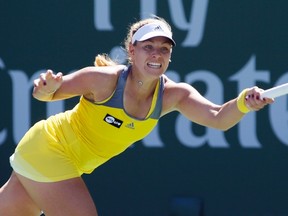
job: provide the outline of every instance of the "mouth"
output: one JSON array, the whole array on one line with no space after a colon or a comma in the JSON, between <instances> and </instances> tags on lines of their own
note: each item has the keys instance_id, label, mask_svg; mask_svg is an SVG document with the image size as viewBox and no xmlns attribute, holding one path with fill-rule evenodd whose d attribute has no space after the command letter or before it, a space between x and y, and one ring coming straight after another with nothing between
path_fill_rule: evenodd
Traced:
<instances>
[{"instance_id":1,"label":"mouth","mask_svg":"<svg viewBox=\"0 0 288 216\"><path fill-rule=\"evenodd\" d=\"M152 63L147 63L147 66L154 69L158 69L162 67L162 64L158 63L156 63L150 62Z\"/></svg>"}]
</instances>

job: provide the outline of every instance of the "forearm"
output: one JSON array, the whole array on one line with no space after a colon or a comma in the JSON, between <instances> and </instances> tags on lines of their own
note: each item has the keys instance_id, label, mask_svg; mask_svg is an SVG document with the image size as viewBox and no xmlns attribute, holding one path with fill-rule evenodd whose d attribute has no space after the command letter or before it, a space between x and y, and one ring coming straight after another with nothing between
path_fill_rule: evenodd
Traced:
<instances>
[{"instance_id":1,"label":"forearm","mask_svg":"<svg viewBox=\"0 0 288 216\"><path fill-rule=\"evenodd\" d=\"M257 87L254 87L249 89L245 89L240 93L238 97L222 105L216 117L220 119L220 122L219 127L223 129L224 130L226 130L232 127L240 121L245 114L251 111L257 111L261 109L267 105L273 103L274 101L275 100L270 98L260 99L260 94L261 90Z\"/></svg>"},{"instance_id":2,"label":"forearm","mask_svg":"<svg viewBox=\"0 0 288 216\"><path fill-rule=\"evenodd\" d=\"M246 113L241 112L238 107L237 104L237 98L234 99L229 101L222 105L219 110L216 114L215 117L217 120L211 122L215 122L217 123L214 127L221 130L225 130L224 131L229 129L235 125L242 119L245 114Z\"/></svg>"}]
</instances>

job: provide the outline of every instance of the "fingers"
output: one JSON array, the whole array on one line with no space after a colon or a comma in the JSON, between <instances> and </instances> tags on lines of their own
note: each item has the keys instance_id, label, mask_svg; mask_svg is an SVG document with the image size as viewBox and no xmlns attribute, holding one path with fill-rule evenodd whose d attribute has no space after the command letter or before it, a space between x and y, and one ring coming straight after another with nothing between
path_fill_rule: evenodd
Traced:
<instances>
[{"instance_id":1,"label":"fingers","mask_svg":"<svg viewBox=\"0 0 288 216\"><path fill-rule=\"evenodd\" d=\"M47 80L51 79L53 76L54 75L52 70L47 70L45 75L46 79Z\"/></svg>"},{"instance_id":2,"label":"fingers","mask_svg":"<svg viewBox=\"0 0 288 216\"><path fill-rule=\"evenodd\" d=\"M247 108L251 111L257 111L264 107L265 106L263 102L265 101L263 100L264 101L259 101L261 100L259 96L259 98L253 94L250 94L246 96L245 101Z\"/></svg>"},{"instance_id":3,"label":"fingers","mask_svg":"<svg viewBox=\"0 0 288 216\"><path fill-rule=\"evenodd\" d=\"M247 93L245 99L245 103L248 109L249 109L252 111L257 111L261 109L267 105L268 104L270 104L274 102L274 99L266 98L261 99L260 95L263 90L257 87L252 87Z\"/></svg>"},{"instance_id":4,"label":"fingers","mask_svg":"<svg viewBox=\"0 0 288 216\"><path fill-rule=\"evenodd\" d=\"M34 82L34 87L38 87L40 82L40 79L35 79Z\"/></svg>"},{"instance_id":5,"label":"fingers","mask_svg":"<svg viewBox=\"0 0 288 216\"><path fill-rule=\"evenodd\" d=\"M60 72L59 72L55 75L52 70L50 70L50 69L45 72L47 73L41 73L39 77L40 81L38 84L43 84L44 86L47 85L47 81L55 79L56 80L62 80L62 78L63 74Z\"/></svg>"},{"instance_id":6,"label":"fingers","mask_svg":"<svg viewBox=\"0 0 288 216\"><path fill-rule=\"evenodd\" d=\"M64 75L60 72L58 72L55 77L57 81L61 81L63 76Z\"/></svg>"},{"instance_id":7,"label":"fingers","mask_svg":"<svg viewBox=\"0 0 288 216\"><path fill-rule=\"evenodd\" d=\"M40 80L39 85L42 84L45 86L47 84L46 79L46 73L41 73L39 77Z\"/></svg>"},{"instance_id":8,"label":"fingers","mask_svg":"<svg viewBox=\"0 0 288 216\"><path fill-rule=\"evenodd\" d=\"M48 70L44 73L41 73L39 77L39 78L34 80L34 87L38 89L45 89L45 91L49 91L49 92L53 90L53 91L58 88L61 84L63 78L63 74L60 72L59 72L56 74L54 74L52 70Z\"/></svg>"},{"instance_id":9,"label":"fingers","mask_svg":"<svg viewBox=\"0 0 288 216\"><path fill-rule=\"evenodd\" d=\"M47 85L47 80L51 79L51 78L53 75L53 71L51 70L47 70L46 73L41 73L39 77L38 85L37 86L41 85L41 84L45 86Z\"/></svg>"}]
</instances>

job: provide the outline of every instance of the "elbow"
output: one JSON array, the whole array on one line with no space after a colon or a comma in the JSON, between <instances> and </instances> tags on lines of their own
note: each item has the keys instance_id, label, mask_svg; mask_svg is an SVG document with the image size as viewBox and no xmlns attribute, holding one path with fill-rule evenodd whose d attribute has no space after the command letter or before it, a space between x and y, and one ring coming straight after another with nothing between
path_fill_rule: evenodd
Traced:
<instances>
[{"instance_id":1,"label":"elbow","mask_svg":"<svg viewBox=\"0 0 288 216\"><path fill-rule=\"evenodd\" d=\"M223 131L224 132L230 129L230 127L224 127L214 126L216 127L211 127L217 130Z\"/></svg>"},{"instance_id":2,"label":"elbow","mask_svg":"<svg viewBox=\"0 0 288 216\"><path fill-rule=\"evenodd\" d=\"M223 131L223 132L227 131L233 127L235 126L233 125L220 125L222 126L217 127L217 129Z\"/></svg>"},{"instance_id":3,"label":"elbow","mask_svg":"<svg viewBox=\"0 0 288 216\"><path fill-rule=\"evenodd\" d=\"M223 132L227 131L233 127L234 127L235 124L231 125L232 124L216 124L218 125L214 125L213 128L219 130L223 131Z\"/></svg>"},{"instance_id":4,"label":"elbow","mask_svg":"<svg viewBox=\"0 0 288 216\"><path fill-rule=\"evenodd\" d=\"M222 128L219 129L224 132L229 130L231 127L224 127Z\"/></svg>"}]
</instances>

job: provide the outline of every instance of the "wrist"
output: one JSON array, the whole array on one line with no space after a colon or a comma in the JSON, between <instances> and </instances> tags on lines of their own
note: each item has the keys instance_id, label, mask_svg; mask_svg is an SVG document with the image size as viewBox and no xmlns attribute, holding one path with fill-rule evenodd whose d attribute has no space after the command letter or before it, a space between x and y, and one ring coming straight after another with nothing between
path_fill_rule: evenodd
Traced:
<instances>
[{"instance_id":1,"label":"wrist","mask_svg":"<svg viewBox=\"0 0 288 216\"><path fill-rule=\"evenodd\" d=\"M38 90L37 92L44 96L49 96L54 94L57 90L56 88L55 90L47 91Z\"/></svg>"},{"instance_id":2,"label":"wrist","mask_svg":"<svg viewBox=\"0 0 288 216\"><path fill-rule=\"evenodd\" d=\"M34 89L33 94L32 94L34 98L38 99L36 100L44 101L48 101L52 100L52 97L53 99L55 93L58 89L58 88L52 91L45 91L38 89Z\"/></svg>"},{"instance_id":3,"label":"wrist","mask_svg":"<svg viewBox=\"0 0 288 216\"><path fill-rule=\"evenodd\" d=\"M57 89L50 91L46 92L47 95L52 95L59 89Z\"/></svg>"},{"instance_id":4,"label":"wrist","mask_svg":"<svg viewBox=\"0 0 288 216\"><path fill-rule=\"evenodd\" d=\"M250 111L246 105L245 100L246 94L248 90L249 89L245 89L238 95L237 100L237 107L240 112L244 113L248 113Z\"/></svg>"}]
</instances>

